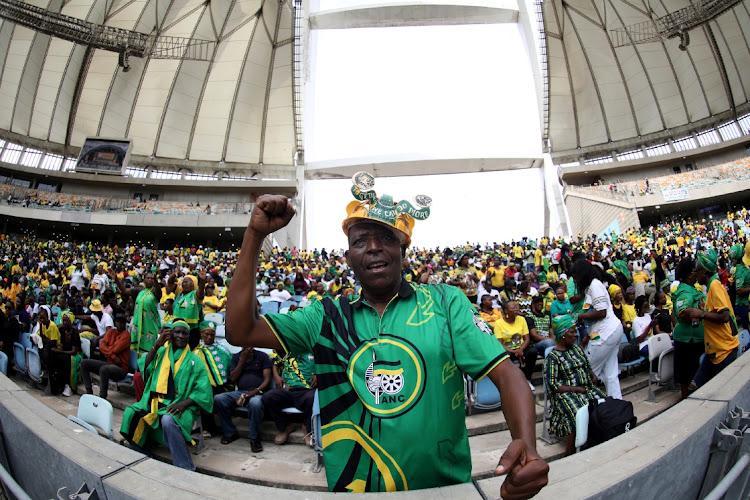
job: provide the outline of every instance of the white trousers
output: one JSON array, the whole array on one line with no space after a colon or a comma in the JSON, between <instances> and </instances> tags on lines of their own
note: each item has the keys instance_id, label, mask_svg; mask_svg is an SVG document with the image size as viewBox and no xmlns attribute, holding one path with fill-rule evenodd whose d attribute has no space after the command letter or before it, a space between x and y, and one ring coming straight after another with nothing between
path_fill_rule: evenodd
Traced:
<instances>
[{"instance_id":1,"label":"white trousers","mask_svg":"<svg viewBox=\"0 0 750 500\"><path fill-rule=\"evenodd\" d=\"M592 371L597 378L605 383L607 395L617 399L622 399L622 395L619 380L618 352L623 333L621 324L602 344L596 345L588 344L586 353L590 363Z\"/></svg>"}]
</instances>

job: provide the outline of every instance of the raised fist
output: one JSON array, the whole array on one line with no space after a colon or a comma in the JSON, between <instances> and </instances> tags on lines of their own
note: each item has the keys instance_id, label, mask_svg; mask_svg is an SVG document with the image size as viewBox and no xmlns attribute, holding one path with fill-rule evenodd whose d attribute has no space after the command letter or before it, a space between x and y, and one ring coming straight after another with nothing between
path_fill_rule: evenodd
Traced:
<instances>
[{"instance_id":1,"label":"raised fist","mask_svg":"<svg viewBox=\"0 0 750 500\"><path fill-rule=\"evenodd\" d=\"M262 195L256 201L248 227L248 229L258 234L259 236L264 237L286 226L295 214L295 210L287 197L280 195Z\"/></svg>"}]
</instances>

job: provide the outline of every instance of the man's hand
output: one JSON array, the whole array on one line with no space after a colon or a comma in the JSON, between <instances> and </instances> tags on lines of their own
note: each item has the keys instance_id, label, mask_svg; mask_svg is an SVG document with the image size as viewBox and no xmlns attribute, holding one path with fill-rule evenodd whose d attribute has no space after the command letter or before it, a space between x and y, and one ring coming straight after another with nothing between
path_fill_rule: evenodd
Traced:
<instances>
[{"instance_id":1,"label":"man's hand","mask_svg":"<svg viewBox=\"0 0 750 500\"><path fill-rule=\"evenodd\" d=\"M295 210L292 205L291 201L286 197L281 195L262 195L257 200L252 212L250 221L247 229L256 233L259 237L264 237L286 226L295 214Z\"/></svg>"},{"instance_id":2,"label":"man's hand","mask_svg":"<svg viewBox=\"0 0 750 500\"><path fill-rule=\"evenodd\" d=\"M155 344L155 348L159 349L158 348L163 346L167 341L171 340L171 331L169 330L164 330L166 331L162 331L157 340Z\"/></svg>"},{"instance_id":3,"label":"man's hand","mask_svg":"<svg viewBox=\"0 0 750 500\"><path fill-rule=\"evenodd\" d=\"M501 487L500 494L503 499L525 499L536 495L548 482L549 465L533 450L529 449L525 442L520 439L514 439L503 454L495 471L496 476L507 474L506 478Z\"/></svg>"},{"instance_id":4,"label":"man's hand","mask_svg":"<svg viewBox=\"0 0 750 500\"><path fill-rule=\"evenodd\" d=\"M692 321L698 320L702 320L704 316L704 312L700 309L696 308L686 308L679 316L683 316Z\"/></svg>"},{"instance_id":5,"label":"man's hand","mask_svg":"<svg viewBox=\"0 0 750 500\"><path fill-rule=\"evenodd\" d=\"M192 402L188 399L182 401L173 403L167 408L167 413L174 415L178 415L184 411Z\"/></svg>"}]
</instances>

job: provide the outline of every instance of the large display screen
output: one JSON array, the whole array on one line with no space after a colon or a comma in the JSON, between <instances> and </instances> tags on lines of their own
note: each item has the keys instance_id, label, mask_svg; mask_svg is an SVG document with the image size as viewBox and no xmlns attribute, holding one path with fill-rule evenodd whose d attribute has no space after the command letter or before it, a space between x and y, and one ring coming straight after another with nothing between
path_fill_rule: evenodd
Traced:
<instances>
[{"instance_id":1,"label":"large display screen","mask_svg":"<svg viewBox=\"0 0 750 500\"><path fill-rule=\"evenodd\" d=\"M131 144L130 139L116 139L93 137L85 140L75 167L76 172L118 175L123 175L129 159Z\"/></svg>"}]
</instances>

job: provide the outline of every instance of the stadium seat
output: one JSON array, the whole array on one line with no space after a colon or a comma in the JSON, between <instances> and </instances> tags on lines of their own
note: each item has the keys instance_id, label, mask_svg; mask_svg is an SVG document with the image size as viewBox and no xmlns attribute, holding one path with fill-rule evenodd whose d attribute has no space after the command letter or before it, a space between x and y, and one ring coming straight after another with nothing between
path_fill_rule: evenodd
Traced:
<instances>
[{"instance_id":1,"label":"stadium seat","mask_svg":"<svg viewBox=\"0 0 750 500\"><path fill-rule=\"evenodd\" d=\"M4 352L0 351L0 373L7 375L8 355Z\"/></svg>"},{"instance_id":2,"label":"stadium seat","mask_svg":"<svg viewBox=\"0 0 750 500\"><path fill-rule=\"evenodd\" d=\"M629 362L623 363L618 363L619 371L620 373L625 372L628 374L632 374L635 369L640 366L647 361L645 357L639 355L639 358L635 360ZM627 336L623 333L622 335L621 344L625 344L629 343Z\"/></svg>"},{"instance_id":3,"label":"stadium seat","mask_svg":"<svg viewBox=\"0 0 750 500\"><path fill-rule=\"evenodd\" d=\"M738 356L743 354L749 350L750 346L750 331L742 329L739 333L739 347Z\"/></svg>"},{"instance_id":4,"label":"stadium seat","mask_svg":"<svg viewBox=\"0 0 750 500\"><path fill-rule=\"evenodd\" d=\"M120 387L121 385L126 387L133 386L133 380L134 374L138 368L138 356L136 351L131 350L129 357L129 372L124 379L119 381L115 381L116 390L120 392Z\"/></svg>"},{"instance_id":5,"label":"stadium seat","mask_svg":"<svg viewBox=\"0 0 750 500\"><path fill-rule=\"evenodd\" d=\"M275 313L279 313L279 302L275 301L266 301L268 302L261 303L260 314L263 315Z\"/></svg>"},{"instance_id":6,"label":"stadium seat","mask_svg":"<svg viewBox=\"0 0 750 500\"><path fill-rule=\"evenodd\" d=\"M85 338L80 339L81 343L81 347L83 354L86 358L90 358L90 352L91 344L90 340Z\"/></svg>"},{"instance_id":7,"label":"stadium seat","mask_svg":"<svg viewBox=\"0 0 750 500\"><path fill-rule=\"evenodd\" d=\"M667 334L663 333L651 336L648 340L649 360L649 392L648 401L655 402L655 396L652 383L663 384L673 380L674 372L674 350L670 336ZM658 359L657 372L653 373L653 361Z\"/></svg>"},{"instance_id":8,"label":"stadium seat","mask_svg":"<svg viewBox=\"0 0 750 500\"><path fill-rule=\"evenodd\" d=\"M316 463L314 468L314 472L318 473L322 470L323 464L323 456L322 452L323 448L322 443L322 433L319 398L319 391L315 390L313 409L310 426L312 434L313 448L316 455Z\"/></svg>"},{"instance_id":9,"label":"stadium seat","mask_svg":"<svg viewBox=\"0 0 750 500\"><path fill-rule=\"evenodd\" d=\"M96 429L102 432L107 438L112 439L113 435L112 425L113 419L113 408L110 402L97 396L89 394L83 394L80 399L76 416L68 416L70 420L80 425L90 431L97 432Z\"/></svg>"},{"instance_id":10,"label":"stadium seat","mask_svg":"<svg viewBox=\"0 0 750 500\"><path fill-rule=\"evenodd\" d=\"M26 350L21 343L16 342L13 346L15 370L19 373L24 375L28 375L28 365L26 355Z\"/></svg>"},{"instance_id":11,"label":"stadium seat","mask_svg":"<svg viewBox=\"0 0 750 500\"><path fill-rule=\"evenodd\" d=\"M222 313L209 313L204 316L204 321L209 321L214 323L218 326L219 325L223 325L224 323L224 314Z\"/></svg>"},{"instance_id":12,"label":"stadium seat","mask_svg":"<svg viewBox=\"0 0 750 500\"><path fill-rule=\"evenodd\" d=\"M20 336L19 341L23 346L25 348L31 348L33 345L31 339L31 333L29 332L22 332Z\"/></svg>"},{"instance_id":13,"label":"stadium seat","mask_svg":"<svg viewBox=\"0 0 750 500\"><path fill-rule=\"evenodd\" d=\"M43 378L42 373L42 365L40 356L39 351L35 348L26 348L26 356L28 371L28 375L34 382L38 383L42 383Z\"/></svg>"},{"instance_id":14,"label":"stadium seat","mask_svg":"<svg viewBox=\"0 0 750 500\"><path fill-rule=\"evenodd\" d=\"M546 368L547 358L552 350L554 349L554 346L550 346L545 349L544 356L544 363L542 373L544 397L544 404L542 428L542 432L540 439L549 444L555 444L558 440L556 437L551 435L549 431L549 421L551 414L551 406L549 400L549 398L546 375Z\"/></svg>"},{"instance_id":15,"label":"stadium seat","mask_svg":"<svg viewBox=\"0 0 750 500\"><path fill-rule=\"evenodd\" d=\"M483 411L492 411L501 408L501 395L492 381L489 377L485 377L478 381L470 380L467 385L469 392L467 395L468 402L467 407L467 413L471 416L476 410Z\"/></svg>"},{"instance_id":16,"label":"stadium seat","mask_svg":"<svg viewBox=\"0 0 750 500\"><path fill-rule=\"evenodd\" d=\"M287 309L293 305L297 306L296 305L299 303L296 301L292 300L288 300L280 303L279 309L287 308Z\"/></svg>"},{"instance_id":17,"label":"stadium seat","mask_svg":"<svg viewBox=\"0 0 750 500\"><path fill-rule=\"evenodd\" d=\"M219 338L225 338L226 334L226 328L224 324L217 324L216 329L216 337Z\"/></svg>"}]
</instances>

